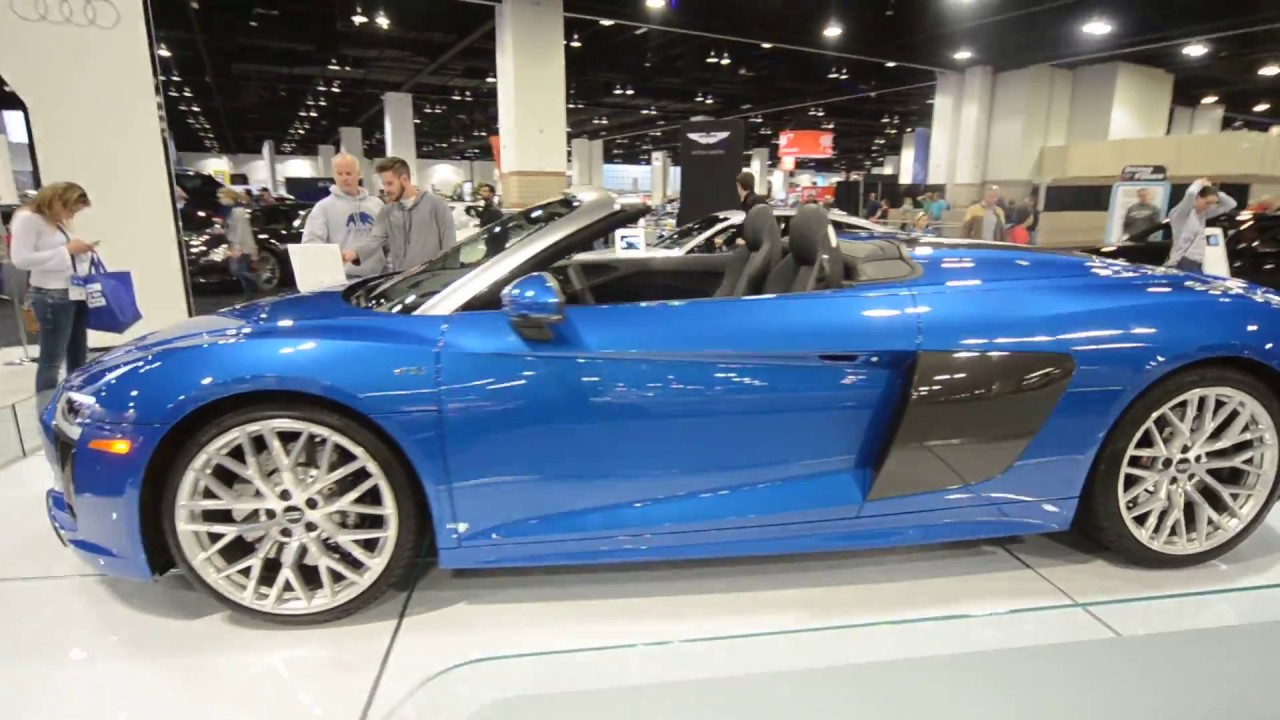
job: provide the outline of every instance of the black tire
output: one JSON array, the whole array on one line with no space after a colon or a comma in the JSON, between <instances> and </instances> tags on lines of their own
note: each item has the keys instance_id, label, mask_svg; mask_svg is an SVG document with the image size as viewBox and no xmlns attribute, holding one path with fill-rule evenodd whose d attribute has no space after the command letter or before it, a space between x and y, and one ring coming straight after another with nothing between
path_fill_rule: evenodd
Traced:
<instances>
[{"instance_id":1,"label":"black tire","mask_svg":"<svg viewBox=\"0 0 1280 720\"><path fill-rule=\"evenodd\" d=\"M340 414L327 409L297 404L268 403L234 411L206 425L190 439L174 461L166 479L161 510L165 538L175 563L197 588L236 613L271 623L296 626L317 625L336 621L356 613L374 603L391 588L401 586L415 568L430 528L420 490L413 487L416 476L383 440L360 424ZM399 530L393 550L384 570L368 588L352 599L338 606L312 614L298 615L273 614L249 608L224 596L202 579L183 552L177 536L175 509L179 484L182 474L202 448L224 433L238 426L273 418L303 420L336 430L360 445L381 466L395 497Z\"/></svg>"},{"instance_id":2,"label":"black tire","mask_svg":"<svg viewBox=\"0 0 1280 720\"><path fill-rule=\"evenodd\" d=\"M1076 527L1093 540L1134 565L1153 568L1177 568L1198 565L1221 557L1241 544L1263 523L1280 490L1280 482L1275 482L1263 505L1247 526L1223 543L1195 554L1168 554L1147 546L1130 531L1123 515L1118 480L1129 445L1151 415L1176 398L1197 388L1228 387L1249 394L1260 403L1275 420L1280 420L1280 404L1274 391L1253 375L1225 365L1206 365L1178 373L1155 384L1130 405L1107 435L1086 484L1076 518Z\"/></svg>"},{"instance_id":3,"label":"black tire","mask_svg":"<svg viewBox=\"0 0 1280 720\"><path fill-rule=\"evenodd\" d=\"M260 291L266 293L270 293L287 286L286 281L286 259L272 249L264 249L259 256L258 282ZM263 263L264 259L274 265L274 272L269 277L262 272L265 268Z\"/></svg>"}]
</instances>

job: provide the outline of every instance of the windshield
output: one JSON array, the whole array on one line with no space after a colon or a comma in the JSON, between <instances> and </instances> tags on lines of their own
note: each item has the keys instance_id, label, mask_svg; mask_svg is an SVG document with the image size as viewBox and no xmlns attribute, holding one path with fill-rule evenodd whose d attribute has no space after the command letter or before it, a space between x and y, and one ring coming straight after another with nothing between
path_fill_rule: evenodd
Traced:
<instances>
[{"instance_id":1,"label":"windshield","mask_svg":"<svg viewBox=\"0 0 1280 720\"><path fill-rule=\"evenodd\" d=\"M685 225L674 230L670 233L656 240L650 247L659 248L676 249L680 248L693 239L711 230L729 218L721 215L712 215Z\"/></svg>"},{"instance_id":2,"label":"windshield","mask_svg":"<svg viewBox=\"0 0 1280 720\"><path fill-rule=\"evenodd\" d=\"M563 197L504 217L430 260L398 275L360 286L349 299L356 305L389 312L411 314L431 297L500 253L541 229L572 212L581 203L575 197Z\"/></svg>"}]
</instances>

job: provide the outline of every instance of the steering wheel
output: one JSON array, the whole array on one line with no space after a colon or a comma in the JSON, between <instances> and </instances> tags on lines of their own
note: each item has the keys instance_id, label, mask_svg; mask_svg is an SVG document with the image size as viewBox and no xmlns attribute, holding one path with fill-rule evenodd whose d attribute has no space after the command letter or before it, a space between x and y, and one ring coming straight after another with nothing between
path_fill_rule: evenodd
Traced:
<instances>
[{"instance_id":1,"label":"steering wheel","mask_svg":"<svg viewBox=\"0 0 1280 720\"><path fill-rule=\"evenodd\" d=\"M595 305L595 300L584 272L580 266L571 263L567 268L567 275L580 304L585 305Z\"/></svg>"}]
</instances>

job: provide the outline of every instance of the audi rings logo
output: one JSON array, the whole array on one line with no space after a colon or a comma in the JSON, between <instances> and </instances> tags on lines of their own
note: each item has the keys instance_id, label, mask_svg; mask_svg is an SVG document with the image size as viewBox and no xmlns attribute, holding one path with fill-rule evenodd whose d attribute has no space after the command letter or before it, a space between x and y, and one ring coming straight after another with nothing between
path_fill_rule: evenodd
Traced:
<instances>
[{"instance_id":1,"label":"audi rings logo","mask_svg":"<svg viewBox=\"0 0 1280 720\"><path fill-rule=\"evenodd\" d=\"M52 24L101 29L111 29L117 26L122 18L120 12L112 0L9 0L10 11L20 19L29 22L44 22Z\"/></svg>"}]
</instances>

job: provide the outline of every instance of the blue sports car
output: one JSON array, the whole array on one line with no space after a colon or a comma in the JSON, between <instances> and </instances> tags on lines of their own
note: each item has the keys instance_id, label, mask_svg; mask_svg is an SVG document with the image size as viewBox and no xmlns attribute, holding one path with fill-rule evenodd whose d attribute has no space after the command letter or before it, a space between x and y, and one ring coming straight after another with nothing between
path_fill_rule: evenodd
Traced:
<instances>
[{"instance_id":1,"label":"blue sports car","mask_svg":"<svg viewBox=\"0 0 1280 720\"><path fill-rule=\"evenodd\" d=\"M921 239L835 242L821 207L801 208L783 237L768 208L753 208L743 229L747 245L730 254L592 257L583 253L648 210L623 207L604 191L582 190L513 214L418 268L328 291L258 302L190 320L113 350L66 379L43 416L48 452L57 479L46 505L56 533L98 569L145 580L179 567L193 583L233 609L287 624L332 621L370 604L432 550L444 568L648 561L861 548L1052 532L1074 525L1136 565L1171 567L1204 562L1231 550L1256 529L1276 498L1280 296L1253 286L1086 256L1004 245Z\"/></svg>"}]
</instances>

